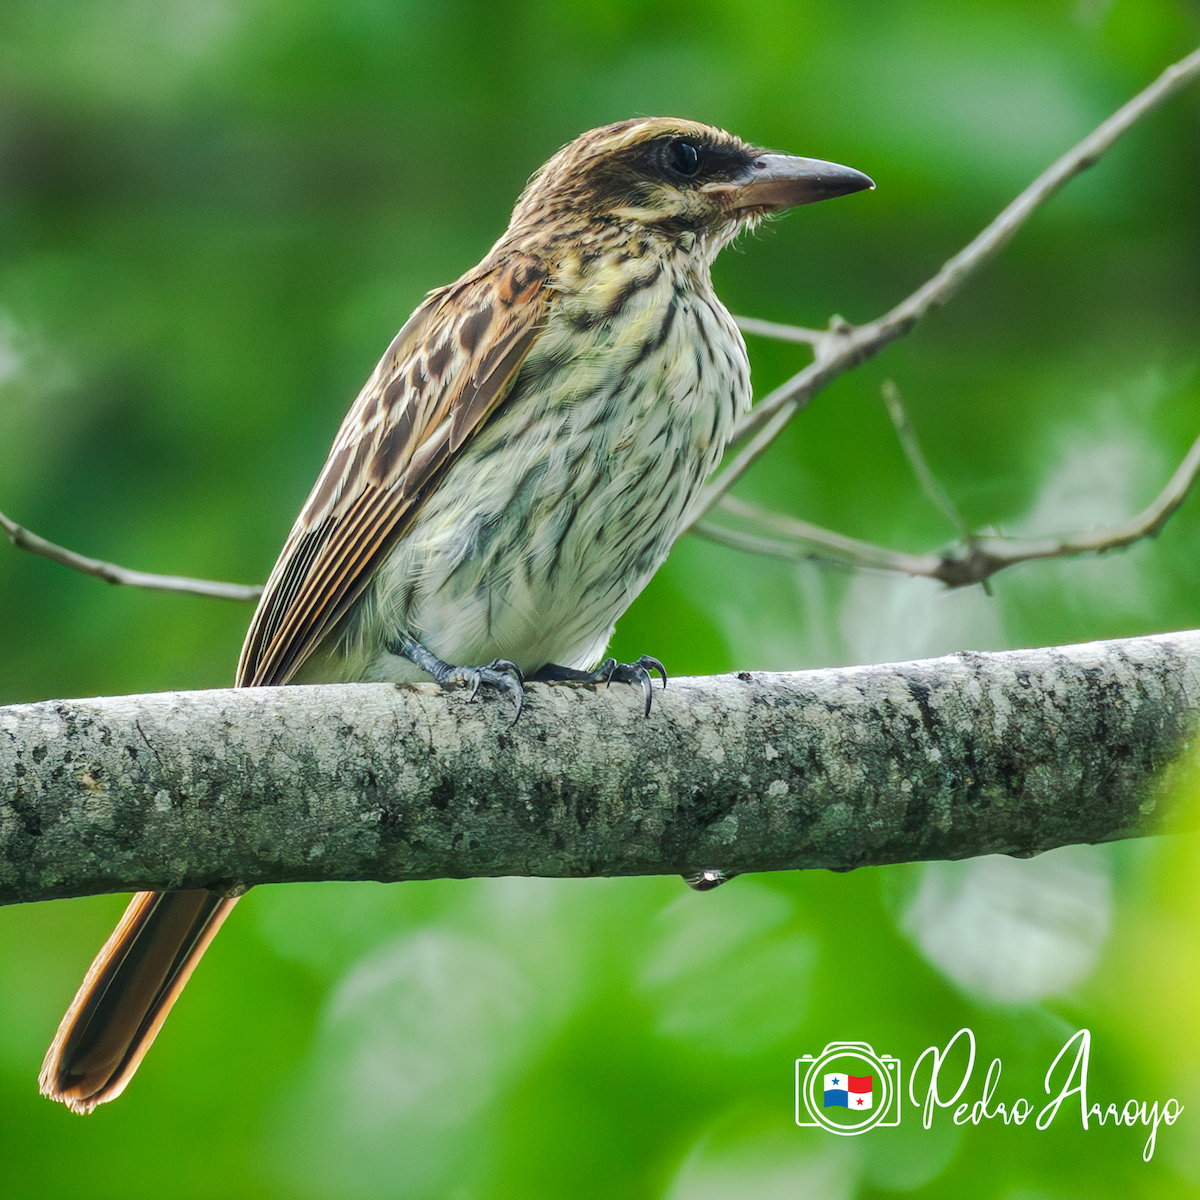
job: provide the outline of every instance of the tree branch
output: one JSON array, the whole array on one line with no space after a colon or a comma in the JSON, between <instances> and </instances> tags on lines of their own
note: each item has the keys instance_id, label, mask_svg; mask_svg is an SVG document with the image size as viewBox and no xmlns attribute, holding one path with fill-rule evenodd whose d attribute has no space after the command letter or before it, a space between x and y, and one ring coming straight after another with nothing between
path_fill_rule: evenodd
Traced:
<instances>
[{"instance_id":1,"label":"tree branch","mask_svg":"<svg viewBox=\"0 0 1200 1200\"><path fill-rule=\"evenodd\" d=\"M740 329L751 334L813 345L815 361L757 404L734 430L733 441L752 439L699 495L679 535L693 528L715 541L760 553L835 561L938 577L952 586L978 582L1013 562L1083 551L1046 548L1053 540L1027 544L1038 547L1008 560L1002 548L995 567L984 545L1001 539L973 539L965 555L955 551L939 557L901 555L798 522L784 544L708 524L697 530L701 516L726 499L730 488L770 445L790 420L830 383L908 333L932 309L945 303L970 276L995 257L1022 224L1070 179L1098 161L1126 130L1200 76L1199 49L1168 69L1032 182L992 223L933 277L883 317L857 328L835 314L823 332L746 317L736 317ZM40 538L0 513L0 523L13 545L108 582L243 601L257 601L262 588L134 571L77 554ZM797 537L810 542L819 549L798 549L793 543ZM922 563L918 571L900 563ZM801 525L809 532L794 532Z\"/></svg>"},{"instance_id":2,"label":"tree branch","mask_svg":"<svg viewBox=\"0 0 1200 1200\"><path fill-rule=\"evenodd\" d=\"M982 583L1001 570L1024 561L1075 556L1124 548L1140 540L1155 537L1186 498L1200 474L1200 436L1154 501L1141 513L1115 528L1100 527L1067 535L1023 539L974 535L944 551L923 555L911 555L862 542L787 515L766 510L731 495L721 497L718 507L769 532L769 538L704 521L694 531L710 540L739 549L792 560L814 560L844 567L886 571L936 579L953 588Z\"/></svg>"},{"instance_id":3,"label":"tree branch","mask_svg":"<svg viewBox=\"0 0 1200 1200\"><path fill-rule=\"evenodd\" d=\"M908 334L929 311L946 303L970 276L992 260L1030 216L1069 180L1097 162L1130 127L1200 76L1199 49L1164 71L1152 84L1130 100L1032 182L969 245L945 263L938 273L881 318L857 328L835 316L827 329L814 339L812 331L742 318L738 322L745 331L814 345L814 361L758 403L734 430L734 440L751 439L700 495L689 513L686 529L693 527L761 456L794 415L837 378L878 354L888 344Z\"/></svg>"},{"instance_id":4,"label":"tree branch","mask_svg":"<svg viewBox=\"0 0 1200 1200\"><path fill-rule=\"evenodd\" d=\"M924 662L787 674L758 674L672 681L647 721L632 689L533 685L525 716L512 728L509 707L429 686L356 685L228 690L54 702L0 708L0 903L143 888L228 887L287 881L533 875L573 877L857 866L1004 852L1023 856L1058 846L1196 826L1175 798L1196 789L1192 763L1200 706L1200 631L1044 650L961 655Z\"/></svg>"},{"instance_id":5,"label":"tree branch","mask_svg":"<svg viewBox=\"0 0 1200 1200\"><path fill-rule=\"evenodd\" d=\"M157 590L164 590L238 601L257 601L263 589L258 585L242 585L184 577L152 574L128 569L81 555L44 539L21 526L0 512L0 527L14 546L80 572L112 583Z\"/></svg>"}]
</instances>

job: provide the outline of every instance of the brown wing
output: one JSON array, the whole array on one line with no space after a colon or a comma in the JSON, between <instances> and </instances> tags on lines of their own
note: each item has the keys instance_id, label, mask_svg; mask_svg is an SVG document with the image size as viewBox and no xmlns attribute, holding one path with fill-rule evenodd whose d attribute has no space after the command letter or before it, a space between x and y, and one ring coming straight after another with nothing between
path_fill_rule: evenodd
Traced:
<instances>
[{"instance_id":1,"label":"brown wing","mask_svg":"<svg viewBox=\"0 0 1200 1200\"><path fill-rule=\"evenodd\" d=\"M377 567L414 518L425 498L453 457L502 401L544 324L546 269L534 260L509 258L491 269L478 269L453 286L433 293L403 327L350 410L334 442L328 460L287 541L267 583L244 644L237 674L237 686L285 685L363 591Z\"/></svg>"}]
</instances>

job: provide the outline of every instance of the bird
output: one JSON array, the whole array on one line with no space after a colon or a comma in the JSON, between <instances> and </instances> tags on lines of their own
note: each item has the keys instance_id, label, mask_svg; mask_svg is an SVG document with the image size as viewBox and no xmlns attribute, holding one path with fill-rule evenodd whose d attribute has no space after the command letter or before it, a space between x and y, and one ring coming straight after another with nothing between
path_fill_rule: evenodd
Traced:
<instances>
[{"instance_id":1,"label":"bird","mask_svg":"<svg viewBox=\"0 0 1200 1200\"><path fill-rule=\"evenodd\" d=\"M705 479L719 463L736 420L751 404L750 362L739 329L714 292L709 271L718 251L769 214L875 187L871 178L847 166L763 150L719 129L686 119L638 117L586 132L554 154L524 188L505 231L477 267L426 297L395 337L351 407L262 593L238 663L236 686L362 681L429 682L495 690L521 712L525 680L639 684L649 716L650 672L667 673L651 655L627 665L601 659L616 622L665 559ZM90 968L45 1058L40 1080L42 1093L83 1114L124 1091L201 956L239 898L235 891L139 892Z\"/></svg>"}]
</instances>

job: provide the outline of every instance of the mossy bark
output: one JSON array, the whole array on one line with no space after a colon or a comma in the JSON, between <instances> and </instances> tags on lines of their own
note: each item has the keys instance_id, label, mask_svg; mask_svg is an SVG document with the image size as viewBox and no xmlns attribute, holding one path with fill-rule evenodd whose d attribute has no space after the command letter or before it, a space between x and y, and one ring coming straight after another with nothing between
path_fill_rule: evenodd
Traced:
<instances>
[{"instance_id":1,"label":"mossy bark","mask_svg":"<svg viewBox=\"0 0 1200 1200\"><path fill-rule=\"evenodd\" d=\"M145 888L242 887L271 882L510 875L581 876L829 868L1001 853L1030 855L1050 848L1192 827L1186 803L1200 709L1200 632L850 669L671 680L646 720L635 689L532 685L518 725L506 700L425 686L358 685L210 691L49 702L0 708L0 903Z\"/></svg>"}]
</instances>

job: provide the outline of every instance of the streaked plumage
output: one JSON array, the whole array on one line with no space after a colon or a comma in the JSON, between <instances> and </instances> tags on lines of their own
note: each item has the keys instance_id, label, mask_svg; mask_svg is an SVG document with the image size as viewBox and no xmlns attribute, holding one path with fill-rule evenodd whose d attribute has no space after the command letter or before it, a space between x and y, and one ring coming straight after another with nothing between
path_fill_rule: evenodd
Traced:
<instances>
[{"instance_id":1,"label":"streaked plumage","mask_svg":"<svg viewBox=\"0 0 1200 1200\"><path fill-rule=\"evenodd\" d=\"M529 675L548 662L581 669L599 660L616 621L666 556L690 499L719 458L736 414L750 403L749 371L740 335L708 286L706 263L698 273L689 258L660 261L646 253L653 268L636 277L637 291L626 284L621 321L596 319L596 311L608 303L604 262L584 287L541 303L548 312L505 405L467 445L370 582L340 640L297 678L415 680L429 676L383 646L388 631L402 627L448 663L477 664L508 658ZM293 535L301 546L310 526L302 524Z\"/></svg>"},{"instance_id":2,"label":"streaked plumage","mask_svg":"<svg viewBox=\"0 0 1200 1200\"><path fill-rule=\"evenodd\" d=\"M740 333L712 290L709 267L720 249L763 214L872 186L866 176L832 164L768 154L716 129L683 120L643 118L593 130L563 149L535 176L516 206L509 228L482 262L453 285L431 293L398 334L352 407L265 588L238 665L239 686L321 681L429 679L418 660L446 679L482 678L501 687L504 673L476 670L499 658L526 674L592 667L601 656L616 622L666 556L692 498L720 458L735 418L750 402L749 366ZM139 896L94 965L46 1058L42 1090L84 1112L121 1092L233 899L189 892Z\"/></svg>"}]
</instances>

